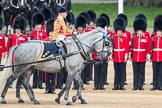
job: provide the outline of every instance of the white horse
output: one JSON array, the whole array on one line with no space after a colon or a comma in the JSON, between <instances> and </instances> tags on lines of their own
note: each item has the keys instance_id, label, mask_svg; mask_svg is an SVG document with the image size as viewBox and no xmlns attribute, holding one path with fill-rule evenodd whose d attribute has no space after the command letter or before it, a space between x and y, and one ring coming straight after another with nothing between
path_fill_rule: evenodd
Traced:
<instances>
[{"instance_id":1,"label":"white horse","mask_svg":"<svg viewBox=\"0 0 162 108\"><path fill-rule=\"evenodd\" d=\"M34 68L40 70L50 73L57 73L61 71L60 62L57 60L52 60L43 62L39 63L33 64L28 64L21 66L16 66L15 65L14 70L11 74L8 70L12 68L5 68L3 72L0 73L0 90L3 89L1 96L2 100L1 103L4 104L6 103L5 96L10 85L13 81L19 77L19 79L23 84L31 101L35 102L33 103L35 104L39 104L39 101L35 100L34 93L29 84L29 80L31 75ZM69 53L78 52L83 52L89 54L93 52L94 48L95 48L98 53L101 57L106 50L108 53L108 46L105 46L105 42L109 42L108 36L106 36L107 32L105 29L98 27L96 29L90 32L82 34L77 35L77 39L69 38L64 39L69 47ZM66 91L64 99L66 100L66 105L71 105L72 103L69 99L69 91L71 84L74 79L74 78L78 80L79 87L76 96L72 97L74 103L77 99L81 99L82 104L87 102L82 98L81 94L82 82L78 73L79 72L83 69L84 64L84 60L80 53L76 53L75 55L72 55L66 58L65 67L66 65L66 70L68 73L68 75L65 87L62 90L58 95L58 97L55 101L59 103L60 102L60 98L62 95L64 91ZM41 48L41 43L44 41L28 41L30 42L23 43L11 49L8 57L6 66L12 65L12 53L14 50L14 65L23 64L25 63L36 62L40 54ZM77 42L79 42L79 43L82 48L82 50L78 47ZM17 96L20 102L24 100ZM64 64L64 60L61 60L61 64ZM23 78L23 80L20 79Z\"/></svg>"}]
</instances>

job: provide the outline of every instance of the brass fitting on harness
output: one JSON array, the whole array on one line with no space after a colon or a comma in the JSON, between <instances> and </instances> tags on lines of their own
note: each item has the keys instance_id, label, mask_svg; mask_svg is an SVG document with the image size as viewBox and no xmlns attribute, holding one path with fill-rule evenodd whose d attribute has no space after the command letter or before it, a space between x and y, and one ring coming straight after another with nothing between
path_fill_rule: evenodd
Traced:
<instances>
[{"instance_id":1,"label":"brass fitting on harness","mask_svg":"<svg viewBox=\"0 0 162 108\"><path fill-rule=\"evenodd\" d=\"M57 57L56 55L56 60L62 60L62 55L58 55Z\"/></svg>"}]
</instances>

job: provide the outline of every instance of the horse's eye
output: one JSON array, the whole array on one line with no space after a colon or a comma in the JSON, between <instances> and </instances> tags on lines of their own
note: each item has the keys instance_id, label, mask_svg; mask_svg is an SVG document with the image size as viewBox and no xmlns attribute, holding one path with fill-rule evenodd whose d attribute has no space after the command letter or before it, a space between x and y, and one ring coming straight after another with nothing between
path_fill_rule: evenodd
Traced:
<instances>
[{"instance_id":1,"label":"horse's eye","mask_svg":"<svg viewBox=\"0 0 162 108\"><path fill-rule=\"evenodd\" d=\"M105 46L109 46L109 42L107 41L105 41Z\"/></svg>"}]
</instances>

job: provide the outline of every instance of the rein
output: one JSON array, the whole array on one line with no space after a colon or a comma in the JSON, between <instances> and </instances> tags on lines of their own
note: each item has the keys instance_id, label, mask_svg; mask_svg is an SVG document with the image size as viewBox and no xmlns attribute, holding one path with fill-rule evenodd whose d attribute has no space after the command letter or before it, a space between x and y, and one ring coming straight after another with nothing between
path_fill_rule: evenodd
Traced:
<instances>
[{"instance_id":1,"label":"rein","mask_svg":"<svg viewBox=\"0 0 162 108\"><path fill-rule=\"evenodd\" d=\"M89 54L86 53L83 47L83 45L90 49L93 49L91 47L85 44L78 39L76 35L75 35L73 36L72 37L72 38L75 42L76 43L81 55L82 56L84 60L91 61L91 56L90 58ZM102 50L101 52L105 52L103 51L104 49L105 38L107 38L107 35L109 35L109 33L105 36L103 34L103 37L94 43L92 44L94 45L102 40L104 40ZM98 55L101 53L96 51L97 52L97 56Z\"/></svg>"},{"instance_id":2,"label":"rein","mask_svg":"<svg viewBox=\"0 0 162 108\"><path fill-rule=\"evenodd\" d=\"M84 60L91 60L91 58L85 51L83 47L81 42L80 41L75 34L73 37L72 35L72 38L75 42L80 52L80 53ZM92 48L90 47L86 45L88 48ZM84 43L84 45L85 45L85 44Z\"/></svg>"}]
</instances>

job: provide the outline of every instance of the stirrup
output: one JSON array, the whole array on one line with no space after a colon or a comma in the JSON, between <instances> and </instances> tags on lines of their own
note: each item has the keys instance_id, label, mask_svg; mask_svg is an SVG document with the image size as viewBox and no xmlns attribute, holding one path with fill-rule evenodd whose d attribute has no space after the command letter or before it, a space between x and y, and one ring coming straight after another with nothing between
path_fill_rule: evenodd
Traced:
<instances>
[{"instance_id":1,"label":"stirrup","mask_svg":"<svg viewBox=\"0 0 162 108\"><path fill-rule=\"evenodd\" d=\"M62 47L62 43L60 42L56 42L56 44L58 47Z\"/></svg>"}]
</instances>

